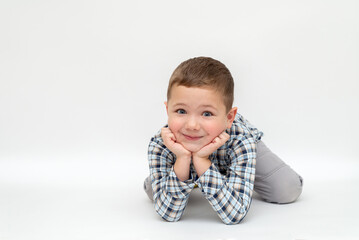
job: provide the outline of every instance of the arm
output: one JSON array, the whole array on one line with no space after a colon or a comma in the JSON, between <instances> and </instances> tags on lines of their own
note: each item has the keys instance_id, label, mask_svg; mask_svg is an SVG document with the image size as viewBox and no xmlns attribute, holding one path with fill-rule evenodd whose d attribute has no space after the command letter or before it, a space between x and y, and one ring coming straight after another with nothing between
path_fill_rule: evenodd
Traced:
<instances>
[{"instance_id":1,"label":"arm","mask_svg":"<svg viewBox=\"0 0 359 240\"><path fill-rule=\"evenodd\" d=\"M179 179L182 181L185 181L189 179L190 166L192 153L190 152L186 149L180 144L176 142L176 139L172 131L168 128L165 127L161 129L161 136L163 140L163 144L176 156L176 161L174 165L174 171Z\"/></svg>"},{"instance_id":2,"label":"arm","mask_svg":"<svg viewBox=\"0 0 359 240\"><path fill-rule=\"evenodd\" d=\"M204 195L218 215L225 224L237 224L244 218L248 211L250 206L254 184L255 172L256 150L255 140L251 138L247 138L243 137L242 139L237 139L233 141L232 148L228 150L227 155L231 159L231 163L227 170L227 175L223 176L213 163L208 169L198 180L198 184Z\"/></svg>"},{"instance_id":3,"label":"arm","mask_svg":"<svg viewBox=\"0 0 359 240\"><path fill-rule=\"evenodd\" d=\"M178 221L181 217L183 215L184 209L187 203L189 195L194 186L193 180L189 172L189 163L188 165L188 170L186 166L185 158L179 158L176 160L175 154L166 147L159 137L151 140L148 151L149 165L153 191L154 196L153 196L156 212L164 219L168 221ZM184 177L185 181L180 180L176 173L182 174L182 176L188 174Z\"/></svg>"},{"instance_id":4,"label":"arm","mask_svg":"<svg viewBox=\"0 0 359 240\"><path fill-rule=\"evenodd\" d=\"M221 146L226 143L226 142L229 138L229 135L225 132L223 132L218 136L211 142L205 146L197 152L192 154L193 158L193 164L197 173L198 176L200 176L208 170L212 163L209 159L209 155L211 154Z\"/></svg>"}]
</instances>

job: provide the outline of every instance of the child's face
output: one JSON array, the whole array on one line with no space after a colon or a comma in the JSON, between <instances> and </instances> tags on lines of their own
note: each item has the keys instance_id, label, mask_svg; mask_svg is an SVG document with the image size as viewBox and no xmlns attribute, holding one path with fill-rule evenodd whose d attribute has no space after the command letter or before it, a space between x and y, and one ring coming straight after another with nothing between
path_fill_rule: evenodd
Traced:
<instances>
[{"instance_id":1,"label":"child's face","mask_svg":"<svg viewBox=\"0 0 359 240\"><path fill-rule=\"evenodd\" d=\"M168 116L168 124L170 129L176 137L176 141L180 143L188 150L192 152L196 152L209 143L227 128L230 128L235 116L237 109L233 107L227 114L222 96L215 91L209 88L203 88L179 86L176 85L171 88L171 97L168 102L165 102Z\"/></svg>"}]
</instances>

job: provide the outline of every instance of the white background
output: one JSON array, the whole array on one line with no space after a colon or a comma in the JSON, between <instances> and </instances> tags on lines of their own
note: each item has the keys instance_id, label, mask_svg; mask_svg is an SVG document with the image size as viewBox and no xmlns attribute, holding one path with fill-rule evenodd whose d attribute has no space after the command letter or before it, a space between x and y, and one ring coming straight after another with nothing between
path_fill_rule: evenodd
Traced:
<instances>
[{"instance_id":1,"label":"white background","mask_svg":"<svg viewBox=\"0 0 359 240\"><path fill-rule=\"evenodd\" d=\"M358 194L359 72L359 5L357 1L193 1L50 1L38 0L30 1L2 0L0 4L0 239L244 239L356 239L358 235ZM168 80L173 70L181 62L194 56L209 56L224 62L235 78L235 103L240 113L264 133L263 141L299 173L304 177L304 192L296 203L288 205L273 205L255 199L247 218L238 226L225 226L198 192L194 194L181 221L173 224L162 221L157 215L142 189L143 179L148 175L147 146L150 139L167 121L164 104Z\"/></svg>"}]
</instances>

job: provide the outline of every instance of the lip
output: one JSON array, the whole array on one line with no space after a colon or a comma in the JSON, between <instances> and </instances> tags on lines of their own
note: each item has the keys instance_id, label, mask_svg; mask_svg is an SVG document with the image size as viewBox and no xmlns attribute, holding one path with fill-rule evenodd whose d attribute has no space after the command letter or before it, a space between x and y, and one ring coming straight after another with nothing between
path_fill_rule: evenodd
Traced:
<instances>
[{"instance_id":1,"label":"lip","mask_svg":"<svg viewBox=\"0 0 359 240\"><path fill-rule=\"evenodd\" d=\"M202 138L202 136L191 136L184 134L182 134L187 140L192 141L196 141Z\"/></svg>"}]
</instances>

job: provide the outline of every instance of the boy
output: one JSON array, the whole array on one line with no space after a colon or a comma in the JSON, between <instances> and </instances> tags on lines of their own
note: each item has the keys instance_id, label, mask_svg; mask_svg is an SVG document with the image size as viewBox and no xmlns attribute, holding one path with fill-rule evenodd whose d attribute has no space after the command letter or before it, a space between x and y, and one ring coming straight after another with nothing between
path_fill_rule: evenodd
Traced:
<instances>
[{"instance_id":1,"label":"boy","mask_svg":"<svg viewBox=\"0 0 359 240\"><path fill-rule=\"evenodd\" d=\"M260 194L265 201L279 203L287 203L295 201L302 192L302 178L267 148L261 140L263 133L259 131L239 114L236 107L232 107L234 87L233 79L229 71L224 64L211 58L203 57L196 57L188 60L180 64L175 70L170 79L167 94L166 108L168 116L168 124L156 135L150 141L148 152L150 175L145 181L144 188L150 199L154 201L156 211L164 219L168 221L178 221L184 212L191 190L198 186L220 218L226 224L237 224L244 218L249 209L251 203L253 190Z\"/></svg>"}]
</instances>

